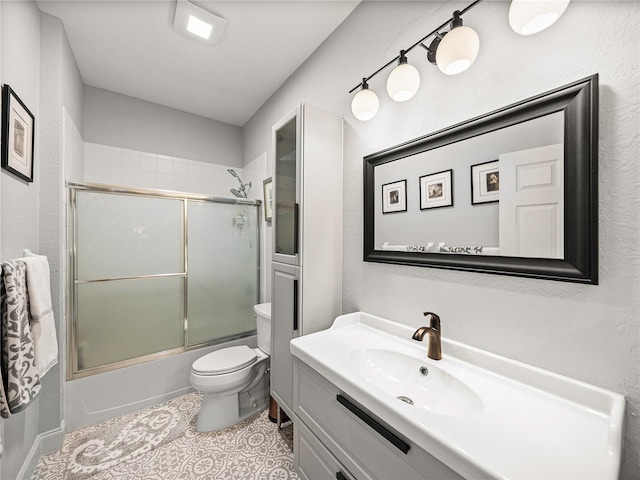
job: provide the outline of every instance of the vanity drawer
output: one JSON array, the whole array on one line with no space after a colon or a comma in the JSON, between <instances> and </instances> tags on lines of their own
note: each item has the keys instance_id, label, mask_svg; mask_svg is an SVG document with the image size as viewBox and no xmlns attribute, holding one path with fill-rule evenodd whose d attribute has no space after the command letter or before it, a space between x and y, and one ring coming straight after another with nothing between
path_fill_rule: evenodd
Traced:
<instances>
[{"instance_id":1,"label":"vanity drawer","mask_svg":"<svg viewBox=\"0 0 640 480\"><path fill-rule=\"evenodd\" d=\"M298 468L298 472L301 479L306 480L356 480L349 473L312 433L302 422L297 422L294 427L298 436L297 448Z\"/></svg>"},{"instance_id":2,"label":"vanity drawer","mask_svg":"<svg viewBox=\"0 0 640 480\"><path fill-rule=\"evenodd\" d=\"M362 407L349 399L348 392L341 392L332 384L304 363L299 361L297 375L297 415L337 459L343 465L358 479L379 479L412 480L424 478L440 479L461 479L461 477L427 452L403 438L402 435L385 425L383 421L374 417Z\"/></svg>"}]
</instances>

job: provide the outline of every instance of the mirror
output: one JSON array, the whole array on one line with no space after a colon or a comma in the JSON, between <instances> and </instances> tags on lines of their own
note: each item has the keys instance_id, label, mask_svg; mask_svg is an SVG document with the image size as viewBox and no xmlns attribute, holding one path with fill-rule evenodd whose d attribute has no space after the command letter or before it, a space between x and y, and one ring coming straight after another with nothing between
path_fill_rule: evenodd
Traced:
<instances>
[{"instance_id":1,"label":"mirror","mask_svg":"<svg viewBox=\"0 0 640 480\"><path fill-rule=\"evenodd\" d=\"M394 263L596 284L598 280L597 247L597 204L598 76L594 75L582 80L368 156L364 157L364 261Z\"/></svg>"}]
</instances>

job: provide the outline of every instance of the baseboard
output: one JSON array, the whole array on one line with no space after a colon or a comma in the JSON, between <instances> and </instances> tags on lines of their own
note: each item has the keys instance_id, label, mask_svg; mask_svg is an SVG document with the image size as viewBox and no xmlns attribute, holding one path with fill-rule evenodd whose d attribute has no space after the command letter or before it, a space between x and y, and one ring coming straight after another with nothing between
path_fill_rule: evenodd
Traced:
<instances>
[{"instance_id":1,"label":"baseboard","mask_svg":"<svg viewBox=\"0 0 640 480\"><path fill-rule=\"evenodd\" d=\"M41 455L45 455L56 451L62 448L64 442L65 426L65 421L63 420L61 427L42 434L38 437L41 442Z\"/></svg>"},{"instance_id":2,"label":"baseboard","mask_svg":"<svg viewBox=\"0 0 640 480\"><path fill-rule=\"evenodd\" d=\"M18 473L17 480L30 480L35 470L41 455L53 452L62 448L64 437L64 421L61 427L42 434L39 434L33 444Z\"/></svg>"}]
</instances>

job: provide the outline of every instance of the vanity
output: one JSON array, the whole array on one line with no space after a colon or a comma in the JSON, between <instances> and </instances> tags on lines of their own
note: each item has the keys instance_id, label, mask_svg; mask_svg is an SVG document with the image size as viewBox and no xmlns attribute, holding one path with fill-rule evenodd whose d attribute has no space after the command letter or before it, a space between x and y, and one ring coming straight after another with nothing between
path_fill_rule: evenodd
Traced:
<instances>
[{"instance_id":1,"label":"vanity","mask_svg":"<svg viewBox=\"0 0 640 480\"><path fill-rule=\"evenodd\" d=\"M296 468L302 479L449 479L472 478L516 479L590 479L617 478L620 464L625 400L622 395L447 339L442 338L442 360L427 359L427 343L412 340L413 328L362 312L339 316L329 329L292 340L290 346L294 361L294 387L295 423L294 446Z\"/></svg>"}]
</instances>

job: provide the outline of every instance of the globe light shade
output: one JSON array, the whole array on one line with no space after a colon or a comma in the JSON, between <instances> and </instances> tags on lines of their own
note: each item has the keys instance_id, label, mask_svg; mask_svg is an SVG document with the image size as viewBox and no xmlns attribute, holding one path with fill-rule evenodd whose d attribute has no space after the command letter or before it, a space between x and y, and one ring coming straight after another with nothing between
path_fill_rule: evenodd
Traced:
<instances>
[{"instance_id":1,"label":"globe light shade","mask_svg":"<svg viewBox=\"0 0 640 480\"><path fill-rule=\"evenodd\" d=\"M479 51L479 38L476 32L472 28L465 26L459 26L448 32L442 39L437 47L436 56L436 63L439 69L444 73L448 75L454 75L462 72L468 69L474 63Z\"/></svg>"},{"instance_id":2,"label":"globe light shade","mask_svg":"<svg viewBox=\"0 0 640 480\"><path fill-rule=\"evenodd\" d=\"M420 76L418 70L413 65L406 63L401 63L391 72L387 80L387 91L389 95L394 101L403 102L412 98L418 90L420 83Z\"/></svg>"},{"instance_id":3,"label":"globe light shade","mask_svg":"<svg viewBox=\"0 0 640 480\"><path fill-rule=\"evenodd\" d=\"M353 115L360 121L367 121L373 118L377 114L379 107L379 100L376 94L367 88L364 88L355 95L352 100L351 107Z\"/></svg>"},{"instance_id":4,"label":"globe light shade","mask_svg":"<svg viewBox=\"0 0 640 480\"><path fill-rule=\"evenodd\" d=\"M537 33L549 27L557 21L564 12L569 4L570 0L513 0L510 6L509 13L509 22L512 29L517 33L525 36Z\"/></svg>"}]
</instances>

